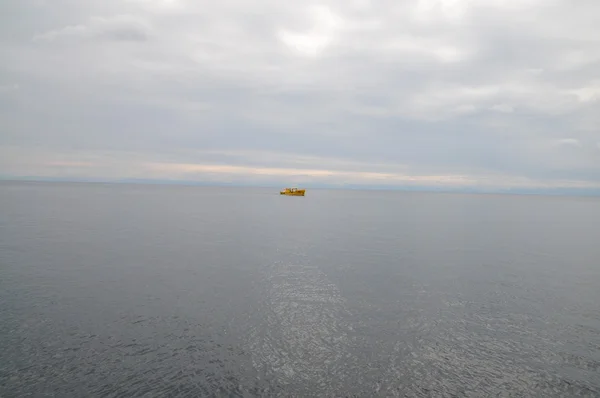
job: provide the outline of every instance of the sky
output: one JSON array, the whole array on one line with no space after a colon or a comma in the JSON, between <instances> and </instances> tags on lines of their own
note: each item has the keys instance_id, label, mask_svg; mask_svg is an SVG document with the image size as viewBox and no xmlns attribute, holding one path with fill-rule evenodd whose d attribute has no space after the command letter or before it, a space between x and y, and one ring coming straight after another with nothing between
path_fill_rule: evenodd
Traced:
<instances>
[{"instance_id":1,"label":"sky","mask_svg":"<svg viewBox=\"0 0 600 398\"><path fill-rule=\"evenodd\" d=\"M188 181L258 185L425 187L508 189L529 188L600 189L600 2L596 0L345 0L296 2L268 0L2 0L0 9L0 178L39 178Z\"/></svg>"}]
</instances>

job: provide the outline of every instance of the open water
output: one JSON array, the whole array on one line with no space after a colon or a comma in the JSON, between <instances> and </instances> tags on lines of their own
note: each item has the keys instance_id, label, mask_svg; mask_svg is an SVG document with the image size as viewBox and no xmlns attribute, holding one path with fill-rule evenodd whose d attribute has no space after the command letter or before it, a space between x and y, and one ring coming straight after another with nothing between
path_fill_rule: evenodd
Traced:
<instances>
[{"instance_id":1,"label":"open water","mask_svg":"<svg viewBox=\"0 0 600 398\"><path fill-rule=\"evenodd\" d=\"M0 185L0 397L274 396L531 397L600 396L600 198L309 190L306 197L282 197L273 189L88 184L4 183Z\"/></svg>"}]
</instances>

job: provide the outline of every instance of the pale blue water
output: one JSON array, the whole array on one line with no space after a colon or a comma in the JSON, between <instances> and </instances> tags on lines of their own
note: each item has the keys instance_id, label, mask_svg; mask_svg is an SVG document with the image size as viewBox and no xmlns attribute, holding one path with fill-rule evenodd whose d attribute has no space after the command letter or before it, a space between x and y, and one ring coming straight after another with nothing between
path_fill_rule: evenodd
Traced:
<instances>
[{"instance_id":1,"label":"pale blue water","mask_svg":"<svg viewBox=\"0 0 600 398\"><path fill-rule=\"evenodd\" d=\"M306 197L283 197L268 189L81 184L1 183L0 192L0 397L171 396L344 396L461 397L516 396L521 397L600 396L600 199L594 198L437 194L309 190Z\"/></svg>"}]
</instances>

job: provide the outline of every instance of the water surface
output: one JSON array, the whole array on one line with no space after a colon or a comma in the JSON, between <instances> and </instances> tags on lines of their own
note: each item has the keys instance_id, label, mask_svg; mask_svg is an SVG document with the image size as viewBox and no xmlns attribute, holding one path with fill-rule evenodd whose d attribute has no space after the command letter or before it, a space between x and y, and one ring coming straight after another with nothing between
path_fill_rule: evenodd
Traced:
<instances>
[{"instance_id":1,"label":"water surface","mask_svg":"<svg viewBox=\"0 0 600 398\"><path fill-rule=\"evenodd\" d=\"M600 201L596 198L473 195L309 190L306 197L283 197L268 189L84 184L0 183L0 396L398 396L406 397L461 396L600 396Z\"/></svg>"}]
</instances>

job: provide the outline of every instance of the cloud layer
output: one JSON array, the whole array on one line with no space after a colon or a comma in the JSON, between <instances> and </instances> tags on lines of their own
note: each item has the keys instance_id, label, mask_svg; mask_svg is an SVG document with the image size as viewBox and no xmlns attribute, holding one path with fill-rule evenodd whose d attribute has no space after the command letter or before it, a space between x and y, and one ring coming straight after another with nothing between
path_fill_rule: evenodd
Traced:
<instances>
[{"instance_id":1,"label":"cloud layer","mask_svg":"<svg viewBox=\"0 0 600 398\"><path fill-rule=\"evenodd\" d=\"M379 1L358 0L298 3L229 0L218 3L180 0L105 0L77 1L7 0L0 7L0 139L0 176L9 177L147 178L278 183L284 182L374 185L533 186L600 187L600 36L600 3L589 0L573 3L565 0L477 1L455 0Z\"/></svg>"}]
</instances>

